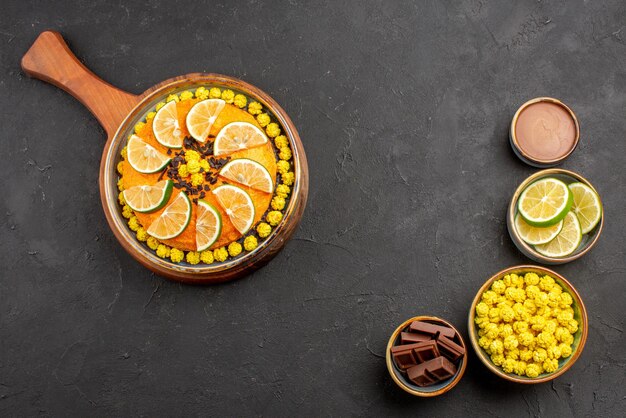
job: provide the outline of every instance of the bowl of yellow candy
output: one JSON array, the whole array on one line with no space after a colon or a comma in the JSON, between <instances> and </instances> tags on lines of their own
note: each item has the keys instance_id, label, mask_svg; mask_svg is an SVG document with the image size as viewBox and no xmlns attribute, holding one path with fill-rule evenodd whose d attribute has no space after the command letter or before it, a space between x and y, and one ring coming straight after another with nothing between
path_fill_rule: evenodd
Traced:
<instances>
[{"instance_id":1,"label":"bowl of yellow candy","mask_svg":"<svg viewBox=\"0 0 626 418\"><path fill-rule=\"evenodd\" d=\"M480 289L473 301L469 312L468 327L471 343L479 358L492 372L507 380L527 384L547 382L563 374L576 362L582 351L587 338L588 322L585 306L577 291L566 279L557 273L544 267L529 265L520 265L505 269L492 276Z\"/></svg>"}]
</instances>

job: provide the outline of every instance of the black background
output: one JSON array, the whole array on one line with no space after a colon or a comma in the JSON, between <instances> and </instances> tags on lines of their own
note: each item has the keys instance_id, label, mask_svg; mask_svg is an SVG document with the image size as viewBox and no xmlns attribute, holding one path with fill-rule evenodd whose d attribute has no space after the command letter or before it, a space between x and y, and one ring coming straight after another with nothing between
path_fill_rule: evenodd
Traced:
<instances>
[{"instance_id":1,"label":"black background","mask_svg":"<svg viewBox=\"0 0 626 418\"><path fill-rule=\"evenodd\" d=\"M259 2L219 2L175 1L91 2L2 1L0 16L0 158L0 349L0 412L4 415L220 415L313 416L317 415L522 416L621 416L626 406L624 336L626 104L626 4L622 1L473 1L454 6L441 1L389 2ZM44 29L60 30L77 56L100 77L135 94L166 78L195 71L217 72L242 78L268 92L285 108L299 130L309 159L311 184L306 214L294 238L268 266L244 279L223 286L188 287L154 276L123 251L106 225L96 183L105 134L87 110L65 92L22 75L18 60ZM388 376L382 356L389 334L401 321L418 314L438 315L455 323L465 334L468 309L475 292L488 277L500 269L529 261L516 250L506 232L505 210L515 187L535 170L516 159L507 141L511 115L524 100L545 95L560 98L574 109L581 123L581 145L563 166L587 177L599 189L605 205L605 230L595 249L581 260L555 268L577 286L589 310L589 338L582 356L570 371L552 383L533 386L512 385L493 375L471 354L465 377L454 390L437 399L415 399L399 390Z\"/></svg>"}]
</instances>

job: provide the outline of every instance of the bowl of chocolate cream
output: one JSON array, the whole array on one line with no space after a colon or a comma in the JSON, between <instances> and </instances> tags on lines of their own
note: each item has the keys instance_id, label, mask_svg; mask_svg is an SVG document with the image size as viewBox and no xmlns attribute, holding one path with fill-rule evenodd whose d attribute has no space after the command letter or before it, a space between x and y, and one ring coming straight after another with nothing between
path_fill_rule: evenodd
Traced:
<instances>
[{"instance_id":1,"label":"bowl of chocolate cream","mask_svg":"<svg viewBox=\"0 0 626 418\"><path fill-rule=\"evenodd\" d=\"M575 149L579 141L580 132L578 120L572 110L566 105L557 99L548 97L540 97L528 101L521 106L514 115L510 129L510 143L517 156L523 161L533 166L541 168L556 166L566 159Z\"/></svg>"}]
</instances>

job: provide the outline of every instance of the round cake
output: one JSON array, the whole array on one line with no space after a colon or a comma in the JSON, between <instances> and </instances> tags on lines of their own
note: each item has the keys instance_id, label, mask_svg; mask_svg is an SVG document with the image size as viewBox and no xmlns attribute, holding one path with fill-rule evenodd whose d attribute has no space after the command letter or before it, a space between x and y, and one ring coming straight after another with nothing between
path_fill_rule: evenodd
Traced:
<instances>
[{"instance_id":1,"label":"round cake","mask_svg":"<svg viewBox=\"0 0 626 418\"><path fill-rule=\"evenodd\" d=\"M136 237L160 257L175 263L210 264L227 260L255 250L282 221L294 181L293 162L289 139L282 134L281 126L267 108L239 92L212 86L199 86L170 96L147 111L136 125L121 153L117 168L120 210Z\"/></svg>"}]
</instances>

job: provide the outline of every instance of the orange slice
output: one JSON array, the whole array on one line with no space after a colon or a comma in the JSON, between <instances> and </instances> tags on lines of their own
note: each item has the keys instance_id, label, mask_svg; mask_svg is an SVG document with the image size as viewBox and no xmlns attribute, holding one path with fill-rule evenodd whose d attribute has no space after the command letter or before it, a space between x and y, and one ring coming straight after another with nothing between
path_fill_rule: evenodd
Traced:
<instances>
[{"instance_id":1,"label":"orange slice","mask_svg":"<svg viewBox=\"0 0 626 418\"><path fill-rule=\"evenodd\" d=\"M250 123L244 122L232 122L221 129L216 138L214 144L214 155L217 156L231 153L236 151L250 148L265 144L268 140L266 136L261 129Z\"/></svg>"},{"instance_id":2,"label":"orange slice","mask_svg":"<svg viewBox=\"0 0 626 418\"><path fill-rule=\"evenodd\" d=\"M236 186L230 185L221 185L212 191L221 206L228 216L233 225L241 234L245 234L251 227L253 223L255 215L255 210L254 205L248 193Z\"/></svg>"},{"instance_id":3,"label":"orange slice","mask_svg":"<svg viewBox=\"0 0 626 418\"><path fill-rule=\"evenodd\" d=\"M262 165L255 161L244 158L232 160L221 169L220 175L225 178L236 182L254 189L269 193L273 193L273 180L268 170Z\"/></svg>"},{"instance_id":4,"label":"orange slice","mask_svg":"<svg viewBox=\"0 0 626 418\"><path fill-rule=\"evenodd\" d=\"M204 143L207 139L212 126L225 105L225 101L220 99L207 99L197 103L192 107L187 115L186 120L187 128L191 136L199 142Z\"/></svg>"},{"instance_id":5,"label":"orange slice","mask_svg":"<svg viewBox=\"0 0 626 418\"><path fill-rule=\"evenodd\" d=\"M177 112L176 101L170 101L158 111L154 117L153 124L153 132L157 141L164 146L171 148L181 148L183 141L183 135L179 125Z\"/></svg>"},{"instance_id":6,"label":"orange slice","mask_svg":"<svg viewBox=\"0 0 626 418\"><path fill-rule=\"evenodd\" d=\"M161 215L152 222L147 231L149 234L158 239L163 240L174 238L181 234L187 227L190 221L192 212L192 208L190 200L184 192L180 192L172 202L165 209Z\"/></svg>"},{"instance_id":7,"label":"orange slice","mask_svg":"<svg viewBox=\"0 0 626 418\"><path fill-rule=\"evenodd\" d=\"M152 146L148 144L136 135L132 135L127 144L127 158L129 163L137 172L144 173L153 173L161 170L172 160L168 156L161 153Z\"/></svg>"}]
</instances>

